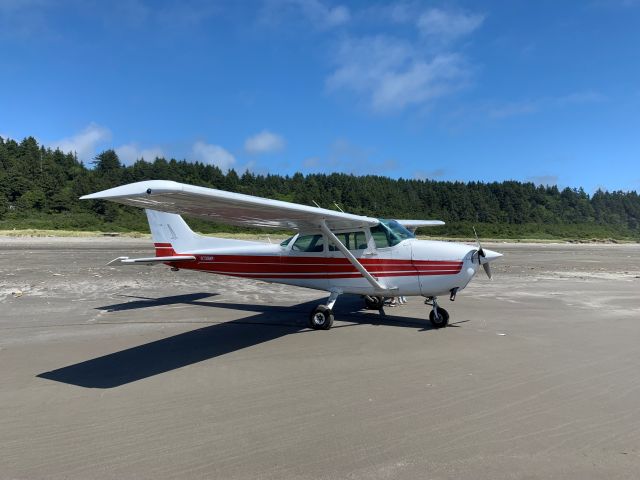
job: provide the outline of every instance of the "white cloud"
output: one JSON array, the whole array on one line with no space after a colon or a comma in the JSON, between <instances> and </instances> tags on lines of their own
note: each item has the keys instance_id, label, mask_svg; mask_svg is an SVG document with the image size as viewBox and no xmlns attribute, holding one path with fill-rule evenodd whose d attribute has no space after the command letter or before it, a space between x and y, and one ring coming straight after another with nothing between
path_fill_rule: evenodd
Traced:
<instances>
[{"instance_id":1,"label":"white cloud","mask_svg":"<svg viewBox=\"0 0 640 480\"><path fill-rule=\"evenodd\" d=\"M640 0L593 0L589 6L591 7L602 8L602 7L611 9L616 8L632 8L640 6Z\"/></svg>"},{"instance_id":2,"label":"white cloud","mask_svg":"<svg viewBox=\"0 0 640 480\"><path fill-rule=\"evenodd\" d=\"M349 21L350 17L349 9L346 6L340 5L333 7L328 6L324 3L318 0L294 0L293 3L297 4L307 18L316 26L327 28L338 26Z\"/></svg>"},{"instance_id":3,"label":"white cloud","mask_svg":"<svg viewBox=\"0 0 640 480\"><path fill-rule=\"evenodd\" d=\"M245 149L248 153L255 154L271 153L283 150L285 146L285 141L283 137L274 133L264 130L263 131L246 139L244 146Z\"/></svg>"},{"instance_id":4,"label":"white cloud","mask_svg":"<svg viewBox=\"0 0 640 480\"><path fill-rule=\"evenodd\" d=\"M155 15L155 19L162 27L176 29L193 28L205 23L209 19L221 13L223 9L220 3L205 0L204 1L186 2L188 1L173 2L158 8L154 11Z\"/></svg>"},{"instance_id":5,"label":"white cloud","mask_svg":"<svg viewBox=\"0 0 640 480\"><path fill-rule=\"evenodd\" d=\"M329 153L326 160L326 165L336 169L345 168L350 171L354 169L371 165L371 157L373 150L369 148L365 148L355 144L344 138L338 138L331 143L329 147Z\"/></svg>"},{"instance_id":6,"label":"white cloud","mask_svg":"<svg viewBox=\"0 0 640 480\"><path fill-rule=\"evenodd\" d=\"M357 175L363 175L368 174L386 176L397 176L396 172L400 167L400 162L393 158L388 158L381 161L375 158L375 149L370 147L365 147L355 144L344 138L338 138L329 144L326 155L308 157L303 160L301 168L305 171L309 171L342 172Z\"/></svg>"},{"instance_id":7,"label":"white cloud","mask_svg":"<svg viewBox=\"0 0 640 480\"><path fill-rule=\"evenodd\" d=\"M527 180L532 182L538 185L550 186L557 185L558 181L558 175L540 175L538 176L532 176L527 178Z\"/></svg>"},{"instance_id":8,"label":"white cloud","mask_svg":"<svg viewBox=\"0 0 640 480\"><path fill-rule=\"evenodd\" d=\"M422 106L458 90L468 85L472 72L470 64L461 52L453 48L454 42L472 33L480 27L484 20L484 15L459 11L451 11L434 8L425 10L414 2L397 2L392 4L370 7L363 15L376 25L386 27L391 23L402 24L402 35L387 33L397 30L385 28L385 33L340 39L334 59L336 67L326 80L326 85L329 91L347 90L356 93L368 103L371 109L377 112L388 112L399 111L412 106Z\"/></svg>"},{"instance_id":9,"label":"white cloud","mask_svg":"<svg viewBox=\"0 0 640 480\"><path fill-rule=\"evenodd\" d=\"M396 23L414 23L416 18L420 13L418 4L406 2L396 2L398 3L384 4L380 7L377 7L378 11L382 16L382 20L387 20L389 19Z\"/></svg>"},{"instance_id":10,"label":"white cloud","mask_svg":"<svg viewBox=\"0 0 640 480\"><path fill-rule=\"evenodd\" d=\"M253 174L262 174L266 175L269 171L269 169L259 165L253 160L237 167L236 170L239 174L241 174L247 171Z\"/></svg>"},{"instance_id":11,"label":"white cloud","mask_svg":"<svg viewBox=\"0 0 640 480\"><path fill-rule=\"evenodd\" d=\"M109 129L94 123L90 123L87 127L77 134L67 138L52 142L52 147L57 148L64 152L75 152L80 160L85 161L92 159L96 153L96 149L99 145L103 144L111 138L111 133Z\"/></svg>"},{"instance_id":12,"label":"white cloud","mask_svg":"<svg viewBox=\"0 0 640 480\"><path fill-rule=\"evenodd\" d=\"M41 0L0 0L0 11L4 14L14 11L20 11L28 8L44 6L45 2Z\"/></svg>"},{"instance_id":13,"label":"white cloud","mask_svg":"<svg viewBox=\"0 0 640 480\"><path fill-rule=\"evenodd\" d=\"M317 29L325 29L337 27L346 23L350 20L351 16L349 9L345 5L330 6L325 2L318 0L272 0L267 2L263 11L262 20L268 23L278 23L283 16L288 16L301 15Z\"/></svg>"},{"instance_id":14,"label":"white cloud","mask_svg":"<svg viewBox=\"0 0 640 480\"><path fill-rule=\"evenodd\" d=\"M441 167L437 169L428 171L420 170L414 172L414 178L417 180L423 180L440 178L444 176L446 172Z\"/></svg>"},{"instance_id":15,"label":"white cloud","mask_svg":"<svg viewBox=\"0 0 640 480\"><path fill-rule=\"evenodd\" d=\"M510 117L534 114L544 110L603 102L607 100L606 96L598 92L591 90L573 92L564 96L550 97L544 97L504 103L492 106L488 109L488 114L490 118L501 119Z\"/></svg>"},{"instance_id":16,"label":"white cloud","mask_svg":"<svg viewBox=\"0 0 640 480\"><path fill-rule=\"evenodd\" d=\"M557 103L561 105L572 104L599 103L607 100L606 96L598 92L591 90L584 91L580 91L572 93L556 99Z\"/></svg>"},{"instance_id":17,"label":"white cloud","mask_svg":"<svg viewBox=\"0 0 640 480\"><path fill-rule=\"evenodd\" d=\"M202 162L206 164L218 166L221 170L225 171L232 168L236 161L233 155L221 146L210 144L201 141L197 141L193 146L192 151L194 156L194 160Z\"/></svg>"},{"instance_id":18,"label":"white cloud","mask_svg":"<svg viewBox=\"0 0 640 480\"><path fill-rule=\"evenodd\" d=\"M470 34L482 25L485 15L460 12L448 12L437 8L433 8L424 12L419 18L417 24L420 31L423 35L440 42L449 42Z\"/></svg>"},{"instance_id":19,"label":"white cloud","mask_svg":"<svg viewBox=\"0 0 640 480\"><path fill-rule=\"evenodd\" d=\"M442 53L426 58L421 50L408 42L393 37L381 36L344 40L336 57L338 67L327 80L327 87L332 91L343 89L350 90L366 96L373 110L380 112L399 111L409 106L421 104L455 91L465 85L469 77L468 67L463 57L455 53Z\"/></svg>"},{"instance_id":20,"label":"white cloud","mask_svg":"<svg viewBox=\"0 0 640 480\"><path fill-rule=\"evenodd\" d=\"M163 150L159 147L153 147L140 149L136 143L129 143L115 148L116 153L123 164L128 165L135 163L139 159L143 158L147 161L153 161L156 157L161 158L165 157Z\"/></svg>"},{"instance_id":21,"label":"white cloud","mask_svg":"<svg viewBox=\"0 0 640 480\"><path fill-rule=\"evenodd\" d=\"M321 159L318 157L308 157L303 160L303 161L302 165L304 169L313 169L321 165Z\"/></svg>"},{"instance_id":22,"label":"white cloud","mask_svg":"<svg viewBox=\"0 0 640 480\"><path fill-rule=\"evenodd\" d=\"M501 119L516 116L526 115L538 112L540 108L540 101L524 100L526 101L512 102L490 108L488 113L490 118Z\"/></svg>"},{"instance_id":23,"label":"white cloud","mask_svg":"<svg viewBox=\"0 0 640 480\"><path fill-rule=\"evenodd\" d=\"M55 7L52 3L45 0L0 0L0 38L4 38L23 39L36 36L40 39L52 33L48 27L47 16L49 10Z\"/></svg>"}]
</instances>

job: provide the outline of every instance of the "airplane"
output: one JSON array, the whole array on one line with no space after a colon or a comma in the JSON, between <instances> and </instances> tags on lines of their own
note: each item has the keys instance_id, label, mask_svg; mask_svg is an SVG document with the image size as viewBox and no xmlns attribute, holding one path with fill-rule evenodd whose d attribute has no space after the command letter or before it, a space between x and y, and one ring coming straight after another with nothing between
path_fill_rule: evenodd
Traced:
<instances>
[{"instance_id":1,"label":"airplane","mask_svg":"<svg viewBox=\"0 0 640 480\"><path fill-rule=\"evenodd\" d=\"M340 294L355 294L363 296L366 308L378 310L383 309L385 298L404 296L422 296L431 308L429 319L434 328L447 327L450 314L438 304L437 296L448 295L451 301L455 300L457 293L465 288L481 266L491 280L490 263L503 255L482 247L476 235L477 247L453 242L417 240L414 233L417 228L444 225L440 220L400 220L380 219L321 208L163 180L148 180L124 185L80 197L84 200L107 200L145 209L155 249L155 257L139 258L119 257L108 263L130 265L164 263L174 270L193 270L327 291L329 296L326 302L315 307L309 315L308 327L318 330L330 330L334 320L333 308ZM193 232L180 214L225 224L293 231L294 235L279 244L204 236Z\"/></svg>"}]
</instances>

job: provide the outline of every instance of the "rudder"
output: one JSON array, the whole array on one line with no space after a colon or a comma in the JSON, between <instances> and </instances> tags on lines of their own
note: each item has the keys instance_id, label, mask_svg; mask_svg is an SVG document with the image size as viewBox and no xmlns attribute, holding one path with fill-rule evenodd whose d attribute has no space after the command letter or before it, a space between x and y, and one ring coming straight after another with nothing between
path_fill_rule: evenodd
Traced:
<instances>
[{"instance_id":1,"label":"rudder","mask_svg":"<svg viewBox=\"0 0 640 480\"><path fill-rule=\"evenodd\" d=\"M151 232L153 242L156 249L156 256L165 256L176 255L177 252L189 250L194 246L197 235L193 232L180 215L176 214L145 209Z\"/></svg>"}]
</instances>

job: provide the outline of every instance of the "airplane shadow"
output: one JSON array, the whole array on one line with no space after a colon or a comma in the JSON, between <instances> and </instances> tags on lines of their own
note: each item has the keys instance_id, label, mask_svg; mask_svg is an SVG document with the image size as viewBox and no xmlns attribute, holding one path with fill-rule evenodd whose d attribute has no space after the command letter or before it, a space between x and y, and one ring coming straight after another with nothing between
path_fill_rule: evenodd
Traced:
<instances>
[{"instance_id":1,"label":"airplane shadow","mask_svg":"<svg viewBox=\"0 0 640 480\"><path fill-rule=\"evenodd\" d=\"M151 307L181 304L186 304L197 305L200 303L207 305L211 302L197 302L200 300L219 295L216 293L209 293L202 292L196 293L168 296L157 298L123 295L119 296L126 298L134 298L137 300L99 307L96 309L101 311L112 312L125 311Z\"/></svg>"},{"instance_id":2,"label":"airplane shadow","mask_svg":"<svg viewBox=\"0 0 640 480\"><path fill-rule=\"evenodd\" d=\"M87 388L107 389L117 387L279 338L287 335L309 332L323 334L307 329L306 322L309 312L321 301L315 300L291 306L253 305L219 302L207 302L201 300L217 294L195 293L160 298L130 297L138 300L101 307L97 309L115 312L175 304L195 305L252 312L257 314L245 318L212 325L133 347L37 375L37 377ZM351 327L360 324L398 326L431 330L428 320L385 315L362 311L362 301L359 297L344 295L336 306L336 316L341 322L333 328Z\"/></svg>"}]
</instances>

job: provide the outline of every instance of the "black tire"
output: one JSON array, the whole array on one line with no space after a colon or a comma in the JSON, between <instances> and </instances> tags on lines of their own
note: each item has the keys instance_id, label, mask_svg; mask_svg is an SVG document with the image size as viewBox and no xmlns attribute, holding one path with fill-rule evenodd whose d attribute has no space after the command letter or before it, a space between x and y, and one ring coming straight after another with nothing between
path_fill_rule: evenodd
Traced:
<instances>
[{"instance_id":1,"label":"black tire","mask_svg":"<svg viewBox=\"0 0 640 480\"><path fill-rule=\"evenodd\" d=\"M324 305L318 305L311 313L309 319L309 327L313 329L320 330L329 330L333 323L334 318L332 310Z\"/></svg>"},{"instance_id":2,"label":"black tire","mask_svg":"<svg viewBox=\"0 0 640 480\"><path fill-rule=\"evenodd\" d=\"M449 317L449 313L444 309L440 307L437 307L438 317L437 319L433 308L428 316L433 327L437 329L446 327L448 325Z\"/></svg>"},{"instance_id":3,"label":"black tire","mask_svg":"<svg viewBox=\"0 0 640 480\"><path fill-rule=\"evenodd\" d=\"M363 297L367 309L374 310L379 310L383 307L384 303L384 299L383 297L367 295Z\"/></svg>"}]
</instances>

